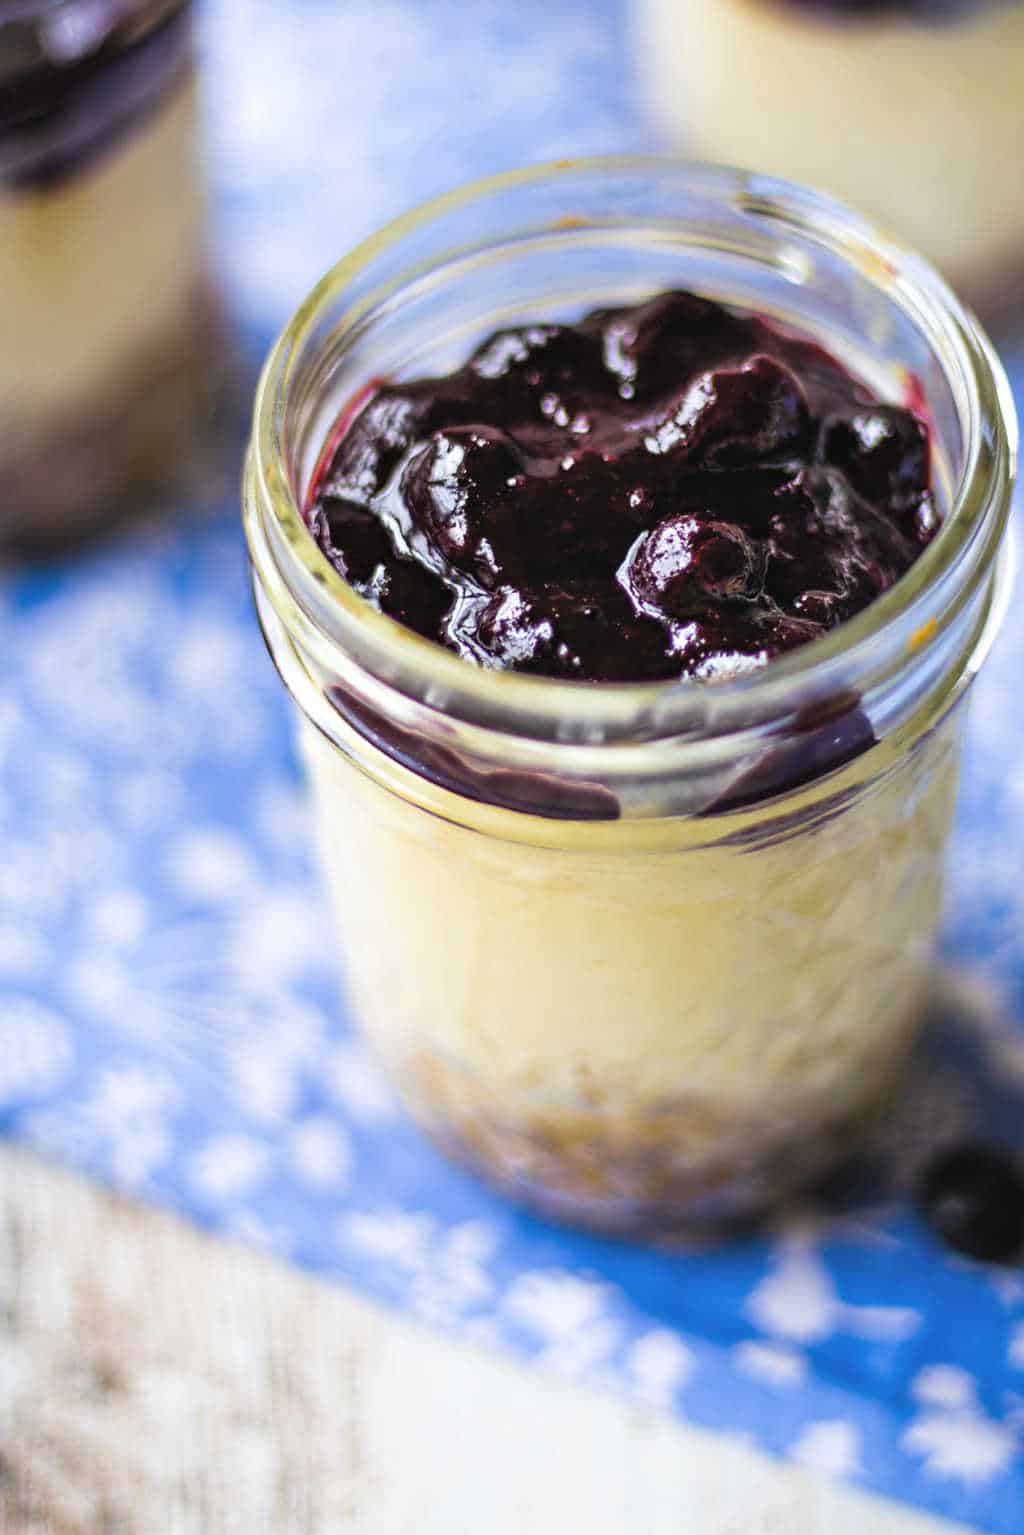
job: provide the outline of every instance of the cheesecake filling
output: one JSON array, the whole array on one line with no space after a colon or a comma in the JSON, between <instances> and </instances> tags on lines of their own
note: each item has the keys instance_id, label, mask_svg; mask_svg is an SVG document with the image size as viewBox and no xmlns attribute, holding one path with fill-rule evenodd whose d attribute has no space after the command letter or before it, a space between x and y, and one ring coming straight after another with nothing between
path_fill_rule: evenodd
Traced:
<instances>
[{"instance_id":1,"label":"cheesecake filling","mask_svg":"<svg viewBox=\"0 0 1024 1535\"><path fill-rule=\"evenodd\" d=\"M0 519L0 543L21 549L117 520L130 490L144 483L155 488L177 467L183 441L199 430L213 325L206 275L203 196L197 140L198 108L188 4L110 2L104 5L25 8L0 24L0 348L9 364L0 378L0 462L9 491Z\"/></svg>"},{"instance_id":2,"label":"cheesecake filling","mask_svg":"<svg viewBox=\"0 0 1024 1535\"><path fill-rule=\"evenodd\" d=\"M1024 182L1001 160L999 147L1017 138L1024 77L1024 7L1017 3L967 3L963 0L721 0L633 0L632 42L643 93L668 142L689 156L775 176L836 196L934 261L957 293L998 329L1017 331L1024 274Z\"/></svg>"},{"instance_id":3,"label":"cheesecake filling","mask_svg":"<svg viewBox=\"0 0 1024 1535\"><path fill-rule=\"evenodd\" d=\"M392 764L366 763L365 743L341 723L336 744L303 717L300 742L314 794L316 839L336 915L342 970L351 1012L387 1067L410 1111L443 1150L544 1213L627 1234L717 1224L748 1216L813 1181L847 1158L888 1101L923 1021L942 889L942 867L955 795L962 711L957 711L907 755L789 833L754 813L731 815L724 835L712 819L553 821L469 800Z\"/></svg>"}]
</instances>

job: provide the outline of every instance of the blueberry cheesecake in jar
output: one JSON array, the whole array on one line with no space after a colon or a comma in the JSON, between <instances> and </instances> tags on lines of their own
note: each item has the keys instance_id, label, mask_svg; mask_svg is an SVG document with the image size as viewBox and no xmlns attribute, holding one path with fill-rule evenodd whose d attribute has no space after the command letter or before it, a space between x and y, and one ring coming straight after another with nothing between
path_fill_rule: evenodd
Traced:
<instances>
[{"instance_id":1,"label":"blueberry cheesecake in jar","mask_svg":"<svg viewBox=\"0 0 1024 1535\"><path fill-rule=\"evenodd\" d=\"M214 346L203 237L203 201L197 151L197 103L191 5L185 0L18 0L0 9L0 387L1 549L42 548L120 518L135 491L159 488L188 461L208 400Z\"/></svg>"},{"instance_id":2,"label":"blueberry cheesecake in jar","mask_svg":"<svg viewBox=\"0 0 1024 1535\"><path fill-rule=\"evenodd\" d=\"M342 262L310 297L269 358L258 394L245 485L245 515L260 622L295 708L349 1002L419 1121L447 1151L545 1213L620 1232L680 1229L745 1217L830 1169L885 1101L923 1018L965 710L958 706L994 632L1006 572L1000 554L1013 469L1014 427L1004 381L988 345L929 266L893 248L847 211L783 184L701 166L625 160L544 167L465 190L409 216Z\"/></svg>"},{"instance_id":3,"label":"blueberry cheesecake in jar","mask_svg":"<svg viewBox=\"0 0 1024 1535\"><path fill-rule=\"evenodd\" d=\"M647 98L672 141L694 156L752 167L813 186L850 202L933 260L960 295L1001 328L1018 325L1024 289L1024 181L1001 162L1020 135L1024 78L1024 6L1017 0L684 0L633 0L635 53Z\"/></svg>"}]
</instances>

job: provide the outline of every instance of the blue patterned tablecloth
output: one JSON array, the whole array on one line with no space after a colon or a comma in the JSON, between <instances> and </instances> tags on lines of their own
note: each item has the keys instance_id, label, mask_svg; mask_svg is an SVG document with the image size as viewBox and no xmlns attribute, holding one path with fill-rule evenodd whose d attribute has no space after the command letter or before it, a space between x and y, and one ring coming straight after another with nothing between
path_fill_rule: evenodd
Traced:
<instances>
[{"instance_id":1,"label":"blue patterned tablecloth","mask_svg":"<svg viewBox=\"0 0 1024 1535\"><path fill-rule=\"evenodd\" d=\"M302 793L290 746L288 705L252 620L235 497L219 508L168 519L78 563L0 576L0 1127L44 1153L360 1289L452 1333L512 1350L545 1368L629 1394L808 1465L1005 1535L1024 1527L1024 1276L944 1255L905 1201L906 1182L931 1145L976 1123L1020 1142L1024 1101L1024 736L1018 700L1024 661L1024 615L1017 609L976 693L946 932L944 998L896 1120L875 1150L870 1195L801 1209L765 1235L716 1252L681 1254L629 1248L546 1226L515 1211L439 1159L406 1122L342 1014L325 909L310 869ZM329 261L387 216L445 186L519 161L652 144L630 92L618 10L607 5L445 0L210 1L204 15L210 157L217 256L241 331L256 356Z\"/></svg>"}]
</instances>

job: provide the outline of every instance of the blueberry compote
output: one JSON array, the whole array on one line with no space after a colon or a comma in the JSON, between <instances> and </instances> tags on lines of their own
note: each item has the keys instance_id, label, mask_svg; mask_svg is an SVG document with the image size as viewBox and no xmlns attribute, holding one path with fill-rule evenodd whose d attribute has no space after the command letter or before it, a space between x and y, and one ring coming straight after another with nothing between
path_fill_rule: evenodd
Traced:
<instances>
[{"instance_id":1,"label":"blueberry compote","mask_svg":"<svg viewBox=\"0 0 1024 1535\"><path fill-rule=\"evenodd\" d=\"M926 426L908 410L880 402L831 355L757 317L685 292L667 292L635 307L593 311L579 325L529 324L489 336L461 369L447 376L374 387L340 424L311 490L308 522L322 550L355 590L393 618L477 665L587 681L651 681L687 675L708 681L749 670L816 638L866 607L906 571L936 530Z\"/></svg>"},{"instance_id":2,"label":"blueberry compote","mask_svg":"<svg viewBox=\"0 0 1024 1535\"><path fill-rule=\"evenodd\" d=\"M66 0L59 5L38 0L6 6L0 1L0 182L24 187L52 185L72 176L115 143L134 125L142 123L186 79L193 64L190 0Z\"/></svg>"},{"instance_id":3,"label":"blueberry compote","mask_svg":"<svg viewBox=\"0 0 1024 1535\"><path fill-rule=\"evenodd\" d=\"M929 21L955 20L976 11L1012 2L1012 0L772 0L772 2L790 5L804 11L820 13L824 17L855 20L875 18L891 14Z\"/></svg>"}]
</instances>

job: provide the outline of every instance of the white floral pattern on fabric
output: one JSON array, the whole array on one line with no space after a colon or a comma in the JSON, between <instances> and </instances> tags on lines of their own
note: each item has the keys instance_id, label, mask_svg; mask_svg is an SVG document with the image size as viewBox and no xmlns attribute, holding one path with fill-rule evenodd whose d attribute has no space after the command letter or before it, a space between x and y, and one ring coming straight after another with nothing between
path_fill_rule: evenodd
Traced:
<instances>
[{"instance_id":1,"label":"white floral pattern on fabric","mask_svg":"<svg viewBox=\"0 0 1024 1535\"><path fill-rule=\"evenodd\" d=\"M842 1477L856 1474L861 1468L859 1433L854 1424L843 1420L814 1422L803 1430L792 1449L792 1457L802 1465L830 1476Z\"/></svg>"},{"instance_id":2,"label":"white floral pattern on fabric","mask_svg":"<svg viewBox=\"0 0 1024 1535\"><path fill-rule=\"evenodd\" d=\"M0 704L0 1127L43 1152L354 1287L449 1331L633 1398L997 1535L1021 1535L1024 1281L942 1253L906 1201L920 1165L948 1137L981 1132L1021 1146L1024 1129L1024 776L1019 753L1024 614L1019 602L977 687L951 878L947 984L901 1100L840 1204L808 1209L718 1253L639 1250L534 1222L443 1161L406 1120L378 1066L350 1031L291 741L290 711L253 621L237 504L164 523L74 564L0 575L0 634L6 679ZM390 214L465 178L549 156L653 147L631 97L617 0L590 7L404 0L209 0L203 14L215 242L224 285L254 360L329 261ZM464 132L450 113L453 96L467 102ZM337 59L359 59L337 89Z\"/></svg>"},{"instance_id":3,"label":"white floral pattern on fabric","mask_svg":"<svg viewBox=\"0 0 1024 1535\"><path fill-rule=\"evenodd\" d=\"M957 1479L968 1484L987 1481L1004 1473L1021 1451L1021 1440L1013 1425L988 1417L978 1404L975 1383L967 1372L957 1367L939 1365L923 1370L912 1383L911 1390L922 1408L903 1434L902 1443L910 1454L923 1457L927 1470L935 1477Z\"/></svg>"},{"instance_id":4,"label":"white floral pattern on fabric","mask_svg":"<svg viewBox=\"0 0 1024 1535\"><path fill-rule=\"evenodd\" d=\"M42 1096L58 1088L70 1070L72 1047L69 1032L58 1016L42 1004L31 998L10 994L3 998L3 1014L0 1018L0 1106Z\"/></svg>"},{"instance_id":5,"label":"white floral pattern on fabric","mask_svg":"<svg viewBox=\"0 0 1024 1535\"><path fill-rule=\"evenodd\" d=\"M202 1198L221 1202L249 1197L261 1187L267 1176L272 1158L271 1148L244 1134L234 1133L217 1137L201 1146L190 1160L190 1177L197 1194Z\"/></svg>"},{"instance_id":6,"label":"white floral pattern on fabric","mask_svg":"<svg viewBox=\"0 0 1024 1535\"><path fill-rule=\"evenodd\" d=\"M805 1357L794 1350L772 1343L750 1340L737 1346L734 1353L736 1367L740 1373L774 1388L792 1388L802 1384L807 1375L807 1362Z\"/></svg>"},{"instance_id":7,"label":"white floral pattern on fabric","mask_svg":"<svg viewBox=\"0 0 1024 1535\"><path fill-rule=\"evenodd\" d=\"M805 1345L819 1342L842 1331L869 1341L900 1342L914 1333L921 1324L921 1315L906 1307L856 1306L844 1304L838 1297L825 1265L817 1255L803 1247L791 1248L782 1248L769 1275L752 1291L746 1307L748 1315L770 1336Z\"/></svg>"},{"instance_id":8,"label":"white floral pattern on fabric","mask_svg":"<svg viewBox=\"0 0 1024 1535\"><path fill-rule=\"evenodd\" d=\"M493 1298L495 1286L486 1266L501 1240L495 1228L485 1221L465 1221L448 1229L440 1226L433 1215L392 1210L377 1214L356 1213L343 1219L338 1234L341 1247L359 1252L377 1266L389 1285L398 1284L410 1309L425 1320L450 1325L466 1319Z\"/></svg>"},{"instance_id":9,"label":"white floral pattern on fabric","mask_svg":"<svg viewBox=\"0 0 1024 1535\"><path fill-rule=\"evenodd\" d=\"M1009 1341L1008 1356L1009 1363L1015 1368L1024 1371L1024 1321L1014 1327Z\"/></svg>"},{"instance_id":10,"label":"white floral pattern on fabric","mask_svg":"<svg viewBox=\"0 0 1024 1535\"><path fill-rule=\"evenodd\" d=\"M342 1125L325 1115L315 1115L294 1124L289 1133L287 1142L289 1156L298 1176L307 1184L339 1191L347 1185L352 1163L352 1153L348 1136Z\"/></svg>"},{"instance_id":11,"label":"white floral pattern on fabric","mask_svg":"<svg viewBox=\"0 0 1024 1535\"><path fill-rule=\"evenodd\" d=\"M674 1405L696 1367L693 1353L674 1332L660 1327L643 1335L626 1350L624 1357L626 1376L639 1400L667 1410Z\"/></svg>"},{"instance_id":12,"label":"white floral pattern on fabric","mask_svg":"<svg viewBox=\"0 0 1024 1535\"><path fill-rule=\"evenodd\" d=\"M573 1379L601 1379L611 1356L624 1342L621 1324L612 1313L614 1292L602 1282L565 1271L539 1271L520 1274L509 1286L501 1306L507 1324L524 1335L533 1357L543 1368Z\"/></svg>"}]
</instances>

